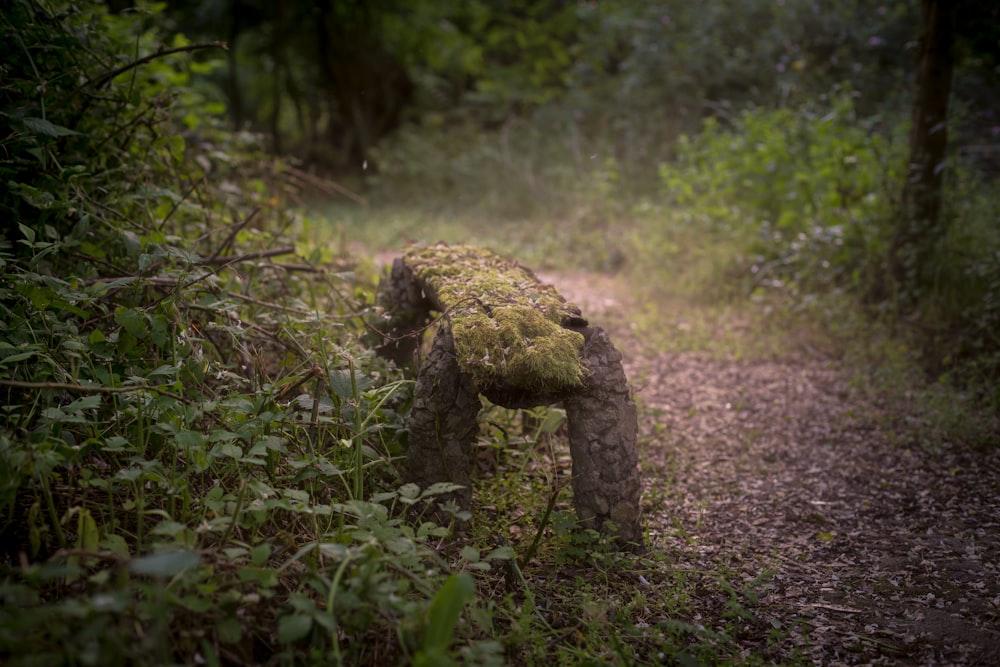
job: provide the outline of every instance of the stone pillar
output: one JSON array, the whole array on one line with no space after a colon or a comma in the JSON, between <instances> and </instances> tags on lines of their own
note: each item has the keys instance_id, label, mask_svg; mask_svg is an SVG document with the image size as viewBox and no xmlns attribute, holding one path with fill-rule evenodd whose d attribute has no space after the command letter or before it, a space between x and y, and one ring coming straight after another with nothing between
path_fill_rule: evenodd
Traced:
<instances>
[{"instance_id":1,"label":"stone pillar","mask_svg":"<svg viewBox=\"0 0 1000 667\"><path fill-rule=\"evenodd\" d=\"M379 355L394 361L399 368L414 368L416 354L421 344L423 328L427 322L430 306L411 270L406 265L400 257L394 260L388 280L383 280L379 287L377 303L382 309L380 316L372 323L373 328L379 332L379 336L369 336L369 340Z\"/></svg>"},{"instance_id":2,"label":"stone pillar","mask_svg":"<svg viewBox=\"0 0 1000 667\"><path fill-rule=\"evenodd\" d=\"M606 533L612 525L619 542L643 545L640 518L640 501L641 489L636 442L638 428L636 406L631 397L621 362L622 357L603 330L592 326L585 333L586 340L582 354L588 373L583 391L564 400L571 451L574 504L578 516L585 525Z\"/></svg>"},{"instance_id":3,"label":"stone pillar","mask_svg":"<svg viewBox=\"0 0 1000 667\"><path fill-rule=\"evenodd\" d=\"M414 393L414 400L409 419L409 444L403 481L412 482L424 487L436 482L451 482L465 486L453 496L461 507L468 509L471 504L473 457L472 447L478 433L477 417L481 407L478 391L471 376L460 370L450 329L447 324L442 324L436 335L431 349L419 372Z\"/></svg>"},{"instance_id":4,"label":"stone pillar","mask_svg":"<svg viewBox=\"0 0 1000 667\"><path fill-rule=\"evenodd\" d=\"M583 319L569 327L581 333L586 340L581 354L586 373L584 388L547 396L531 395L520 388L477 387L472 376L461 371L450 326L443 321L418 374L409 421L409 444L403 479L425 487L437 482L450 482L464 486L451 497L464 509L471 507L473 458L473 445L477 435L481 392L498 404L515 409L561 401L566 409L572 460L574 506L582 524L605 533L613 533L620 544L641 550L643 541L640 520L641 487L637 463L637 413L621 362L622 355L616 350L605 331L597 327L588 327ZM384 315L372 326L390 337L375 349L402 365L409 365L419 346L420 335L433 307L440 311L444 307L428 298L426 287L401 260L396 260L380 301L385 307Z\"/></svg>"}]
</instances>

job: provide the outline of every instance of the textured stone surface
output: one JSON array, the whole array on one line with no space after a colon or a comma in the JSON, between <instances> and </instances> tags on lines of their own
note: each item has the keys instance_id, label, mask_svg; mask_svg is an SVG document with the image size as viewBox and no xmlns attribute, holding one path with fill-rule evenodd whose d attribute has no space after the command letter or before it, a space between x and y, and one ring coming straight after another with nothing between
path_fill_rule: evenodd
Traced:
<instances>
[{"instance_id":1,"label":"textured stone surface","mask_svg":"<svg viewBox=\"0 0 1000 667\"><path fill-rule=\"evenodd\" d=\"M380 334L377 339L373 339L376 351L382 356L392 360L401 368L414 367L416 357L422 338L422 330L426 325L432 304L428 301L410 269L401 258L395 260L387 280L383 280L379 290L377 304L381 310L379 317L371 324Z\"/></svg>"},{"instance_id":2,"label":"textured stone surface","mask_svg":"<svg viewBox=\"0 0 1000 667\"><path fill-rule=\"evenodd\" d=\"M471 500L472 445L478 433L477 417L481 407L477 389L470 375L460 372L450 328L443 324L436 335L430 353L422 366L416 382L414 401L409 420L409 444L404 480L425 487L433 483L447 481L463 485L464 489L456 494L456 501L464 508L469 508Z\"/></svg>"},{"instance_id":3,"label":"textured stone surface","mask_svg":"<svg viewBox=\"0 0 1000 667\"><path fill-rule=\"evenodd\" d=\"M588 372L585 390L562 401L566 410L573 467L574 506L579 517L587 526L607 532L613 525L621 541L641 544L640 505L641 488L636 443L638 426L636 406L631 396L621 361L622 357L603 330L597 327L587 329L583 356Z\"/></svg>"}]
</instances>

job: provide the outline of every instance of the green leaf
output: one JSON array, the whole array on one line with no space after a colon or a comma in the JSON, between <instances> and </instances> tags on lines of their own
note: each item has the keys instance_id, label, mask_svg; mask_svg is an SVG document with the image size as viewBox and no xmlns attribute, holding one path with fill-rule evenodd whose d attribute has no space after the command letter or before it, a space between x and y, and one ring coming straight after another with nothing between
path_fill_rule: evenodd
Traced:
<instances>
[{"instance_id":1,"label":"green leaf","mask_svg":"<svg viewBox=\"0 0 1000 667\"><path fill-rule=\"evenodd\" d=\"M549 408L546 412L545 416L538 428L539 432L543 434L551 434L557 432L566 419L566 414L564 410L556 408Z\"/></svg>"},{"instance_id":2,"label":"green leaf","mask_svg":"<svg viewBox=\"0 0 1000 667\"><path fill-rule=\"evenodd\" d=\"M99 534L96 523L88 509L80 509L78 515L77 538L77 549L88 551L97 551L99 544Z\"/></svg>"},{"instance_id":3,"label":"green leaf","mask_svg":"<svg viewBox=\"0 0 1000 667\"><path fill-rule=\"evenodd\" d=\"M100 546L104 549L116 555L127 558L130 554L128 544L122 536L115 534L109 534L100 540Z\"/></svg>"},{"instance_id":4,"label":"green leaf","mask_svg":"<svg viewBox=\"0 0 1000 667\"><path fill-rule=\"evenodd\" d=\"M234 644L238 642L242 636L242 627L239 619L235 616L230 616L221 620L216 626L216 630L220 639L223 643Z\"/></svg>"},{"instance_id":5,"label":"green leaf","mask_svg":"<svg viewBox=\"0 0 1000 667\"><path fill-rule=\"evenodd\" d=\"M36 236L35 231L31 228L27 226L22 223L19 223L19 228L21 232L29 243L34 243ZM7 184L12 187L17 186L26 187L22 184L10 182Z\"/></svg>"},{"instance_id":6,"label":"green leaf","mask_svg":"<svg viewBox=\"0 0 1000 667\"><path fill-rule=\"evenodd\" d=\"M56 200L53 194L22 183L8 182L12 192L16 192L25 202L34 207L40 209L45 209L49 208L54 204ZM34 231L30 235L26 234L29 244L34 242L35 238ZM27 229L23 224L20 226L23 232Z\"/></svg>"},{"instance_id":7,"label":"green leaf","mask_svg":"<svg viewBox=\"0 0 1000 667\"><path fill-rule=\"evenodd\" d=\"M427 614L427 624L423 633L422 650L428 655L438 654L443 656L450 643L461 612L465 605L473 599L475 594L474 581L470 575L464 572L451 575L435 595L430 604Z\"/></svg>"},{"instance_id":8,"label":"green leaf","mask_svg":"<svg viewBox=\"0 0 1000 667\"><path fill-rule=\"evenodd\" d=\"M157 526L152 529L152 534L168 536L173 537L186 529L185 524L170 520L165 520L160 522Z\"/></svg>"},{"instance_id":9,"label":"green leaf","mask_svg":"<svg viewBox=\"0 0 1000 667\"><path fill-rule=\"evenodd\" d=\"M264 542L257 545L251 550L250 558L253 565L258 567L266 564L270 556L272 549L271 544Z\"/></svg>"},{"instance_id":10,"label":"green leaf","mask_svg":"<svg viewBox=\"0 0 1000 667\"><path fill-rule=\"evenodd\" d=\"M180 369L180 365L162 365L149 373L147 377L164 376L172 376L177 374Z\"/></svg>"},{"instance_id":11,"label":"green leaf","mask_svg":"<svg viewBox=\"0 0 1000 667\"><path fill-rule=\"evenodd\" d=\"M192 551L183 549L155 553L133 560L127 568L134 574L163 578L169 578L200 564L200 557Z\"/></svg>"},{"instance_id":12,"label":"green leaf","mask_svg":"<svg viewBox=\"0 0 1000 667\"><path fill-rule=\"evenodd\" d=\"M312 626L312 617L305 615L287 615L279 619L278 638L281 643L290 643L304 638L309 632Z\"/></svg>"},{"instance_id":13,"label":"green leaf","mask_svg":"<svg viewBox=\"0 0 1000 667\"><path fill-rule=\"evenodd\" d=\"M0 364L5 364L14 363L26 360L34 356L37 353L34 351L28 351L7 356L0 360Z\"/></svg>"},{"instance_id":14,"label":"green leaf","mask_svg":"<svg viewBox=\"0 0 1000 667\"><path fill-rule=\"evenodd\" d=\"M126 331L137 339L143 339L147 334L146 321L142 314L132 309L121 307L117 307L115 313L115 319Z\"/></svg>"},{"instance_id":15,"label":"green leaf","mask_svg":"<svg viewBox=\"0 0 1000 667\"><path fill-rule=\"evenodd\" d=\"M74 401L62 408L63 411L67 413L73 413L81 411L99 408L101 403L101 396L96 394L82 397Z\"/></svg>"},{"instance_id":16,"label":"green leaf","mask_svg":"<svg viewBox=\"0 0 1000 667\"><path fill-rule=\"evenodd\" d=\"M227 457L237 459L242 458L243 454L242 449L237 445L230 443L224 443L215 446L211 449L210 454L217 457Z\"/></svg>"},{"instance_id":17,"label":"green leaf","mask_svg":"<svg viewBox=\"0 0 1000 667\"><path fill-rule=\"evenodd\" d=\"M57 125L45 119L29 117L22 120L28 129L36 134L40 134L51 137L55 137L77 135L80 133L59 125Z\"/></svg>"},{"instance_id":18,"label":"green leaf","mask_svg":"<svg viewBox=\"0 0 1000 667\"><path fill-rule=\"evenodd\" d=\"M334 394L343 399L352 398L355 385L352 381L351 371L347 370L334 370L329 373L329 382Z\"/></svg>"},{"instance_id":19,"label":"green leaf","mask_svg":"<svg viewBox=\"0 0 1000 667\"><path fill-rule=\"evenodd\" d=\"M495 549L485 556L484 560L490 560L494 559L503 560L509 560L514 558L516 554L513 548L509 546L503 546Z\"/></svg>"}]
</instances>

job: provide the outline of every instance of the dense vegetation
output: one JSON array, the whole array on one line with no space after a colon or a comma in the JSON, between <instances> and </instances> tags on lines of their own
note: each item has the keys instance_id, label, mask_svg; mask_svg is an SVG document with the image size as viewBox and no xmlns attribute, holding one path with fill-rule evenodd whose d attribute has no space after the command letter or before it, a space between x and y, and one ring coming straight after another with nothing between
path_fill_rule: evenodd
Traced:
<instances>
[{"instance_id":1,"label":"dense vegetation","mask_svg":"<svg viewBox=\"0 0 1000 667\"><path fill-rule=\"evenodd\" d=\"M911 58L921 16L913 4L770 2L510 2L502 11L486 2L181 2L109 11L103 4L15 0L3 9L0 54L0 370L0 657L13 664L454 663L740 660L735 639L752 628L754 590L713 571L694 583L660 557L623 556L554 507L562 486L543 476L490 490L498 515L518 504L531 518L520 543L491 515L465 538L405 510L450 489L400 486L398 471L411 384L361 342L377 276L367 252L415 240L468 240L472 233L531 262L642 274L654 308L666 285L702 300L745 303L774 318L807 316L832 327L831 345L849 357L855 337L865 337L871 380L903 349L905 381L974 399L956 421L1000 407L1000 192L987 148L999 123L981 103L998 76L996 10L969 5L960 15L954 127L943 216L950 221L927 266L899 284L886 271L906 170ZM502 452L558 432L560 411L538 410L522 438L520 415L493 408L483 422L484 445ZM663 618L635 626L629 611L647 603L640 594L608 612L600 601L622 595L610 570L656 581ZM695 623L696 589L726 601L720 618ZM591 573L568 585L539 563ZM317 209L319 192L351 195ZM553 618L574 617L569 643Z\"/></svg>"}]
</instances>

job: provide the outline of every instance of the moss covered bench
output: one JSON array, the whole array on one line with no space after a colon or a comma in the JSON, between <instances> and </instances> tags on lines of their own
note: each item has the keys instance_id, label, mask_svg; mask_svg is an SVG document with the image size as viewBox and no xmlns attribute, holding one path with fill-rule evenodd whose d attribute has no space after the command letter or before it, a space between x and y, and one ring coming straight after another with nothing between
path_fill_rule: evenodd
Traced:
<instances>
[{"instance_id":1,"label":"moss covered bench","mask_svg":"<svg viewBox=\"0 0 1000 667\"><path fill-rule=\"evenodd\" d=\"M421 336L434 311L445 315L427 357L420 366L409 423L409 444L405 472L406 480L423 486L447 480L463 486L456 499L466 509L471 503L472 446L477 434L481 394L497 405L517 409L560 402L566 410L572 459L572 483L576 513L584 525L615 534L620 542L641 546L640 489L636 447L637 416L621 363L621 356L602 329L588 325L579 309L525 268L483 248L440 245L412 248L393 263L379 290L380 317L373 325L384 337L377 351L402 366L413 364L420 348Z\"/></svg>"}]
</instances>

